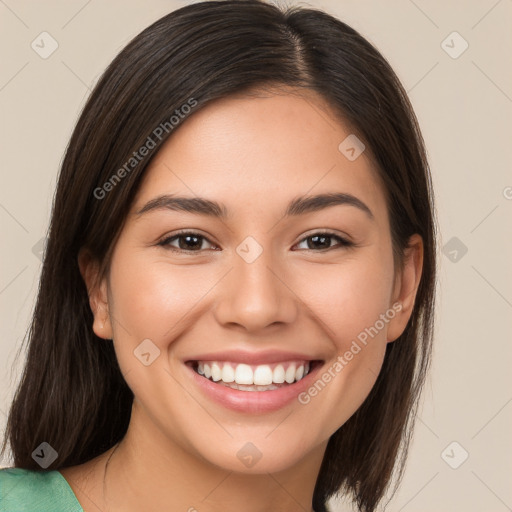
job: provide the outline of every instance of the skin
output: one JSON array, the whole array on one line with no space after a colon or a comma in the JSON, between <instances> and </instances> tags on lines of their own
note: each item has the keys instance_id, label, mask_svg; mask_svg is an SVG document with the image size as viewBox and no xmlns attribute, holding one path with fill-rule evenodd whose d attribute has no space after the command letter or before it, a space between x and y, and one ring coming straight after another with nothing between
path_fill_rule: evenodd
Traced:
<instances>
[{"instance_id":1,"label":"skin","mask_svg":"<svg viewBox=\"0 0 512 512\"><path fill-rule=\"evenodd\" d=\"M129 430L114 452L105 475L105 464L113 449L84 464L61 470L86 511L195 510L202 512L241 510L310 511L314 487L329 437L357 410L372 388L382 364L386 344L399 338L410 318L421 274L423 248L420 236L412 236L402 273L395 273L384 190L366 153L350 162L337 148L351 132L315 93L283 91L221 99L194 113L177 129L150 164L113 253L108 275L98 279L98 263L82 250L78 263L88 287L96 335L113 342L122 373L135 396ZM236 348L252 350L293 350L324 360L326 369L350 348L352 341L397 302L403 308L307 405L294 401L278 411L262 414L238 413L211 401L193 382L182 362L195 353ZM206 198L224 203L230 214L224 219L165 209L136 214L147 202L164 193ZM374 215L373 219L355 206L338 205L284 219L286 204L298 196L336 192L350 193L365 203ZM184 228L205 237L194 252L178 253L157 243ZM152 364L145 367L132 353L148 337L161 351ZM263 253L249 265L235 250L248 235L261 245ZM323 249L308 243L308 237L327 229L357 244L346 248L333 236ZM251 469L243 466L236 454L247 442L253 443L263 456ZM170 243L179 250L179 238Z\"/></svg>"}]
</instances>

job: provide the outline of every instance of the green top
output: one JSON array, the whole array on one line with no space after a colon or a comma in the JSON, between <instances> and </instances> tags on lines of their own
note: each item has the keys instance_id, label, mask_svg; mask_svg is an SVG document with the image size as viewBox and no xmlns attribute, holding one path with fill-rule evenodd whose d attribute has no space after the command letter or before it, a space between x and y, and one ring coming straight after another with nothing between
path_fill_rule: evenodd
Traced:
<instances>
[{"instance_id":1,"label":"green top","mask_svg":"<svg viewBox=\"0 0 512 512\"><path fill-rule=\"evenodd\" d=\"M74 493L66 480L58 470L38 471L19 468L2 468L0 472L0 512L84 512Z\"/></svg>"}]
</instances>

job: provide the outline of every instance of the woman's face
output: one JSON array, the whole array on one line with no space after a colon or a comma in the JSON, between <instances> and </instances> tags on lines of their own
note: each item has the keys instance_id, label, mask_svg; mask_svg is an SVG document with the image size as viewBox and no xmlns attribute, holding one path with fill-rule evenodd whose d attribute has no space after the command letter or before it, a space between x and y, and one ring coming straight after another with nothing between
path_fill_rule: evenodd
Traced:
<instances>
[{"instance_id":1,"label":"woman's face","mask_svg":"<svg viewBox=\"0 0 512 512\"><path fill-rule=\"evenodd\" d=\"M257 97L241 96L220 100L194 113L175 132L150 164L112 256L109 275L91 295L97 335L112 339L121 370L135 397L131 422L153 436L162 451L177 449L227 470L259 473L283 470L324 449L328 438L358 409L370 391L380 370L387 343L400 336L410 315L421 268L421 255L411 259L400 276L394 273L389 221L383 190L365 152L358 146L349 129L330 114L321 99L312 92L301 96L285 92ZM233 390L233 379L241 386Z\"/></svg>"}]
</instances>

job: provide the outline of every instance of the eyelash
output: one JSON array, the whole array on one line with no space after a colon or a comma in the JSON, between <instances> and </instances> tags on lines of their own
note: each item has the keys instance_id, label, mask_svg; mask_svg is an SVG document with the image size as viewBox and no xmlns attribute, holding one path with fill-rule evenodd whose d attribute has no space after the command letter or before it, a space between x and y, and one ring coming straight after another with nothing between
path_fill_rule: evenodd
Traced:
<instances>
[{"instance_id":1,"label":"eyelash","mask_svg":"<svg viewBox=\"0 0 512 512\"><path fill-rule=\"evenodd\" d=\"M206 237L196 232L190 231L181 231L169 237L167 237L160 241L157 245L168 249L174 252L183 253L198 253L202 251L202 249L196 251L192 250L181 249L170 246L170 242L171 242L187 235L191 235L207 241L214 246ZM309 235L298 242L299 244L308 239L317 236L326 236L337 239L339 242L338 246L333 246L326 249L314 250L316 249L302 249L313 252L327 252L334 248L339 247L339 248L344 247L346 248L355 246L354 243L330 231L319 231Z\"/></svg>"}]
</instances>

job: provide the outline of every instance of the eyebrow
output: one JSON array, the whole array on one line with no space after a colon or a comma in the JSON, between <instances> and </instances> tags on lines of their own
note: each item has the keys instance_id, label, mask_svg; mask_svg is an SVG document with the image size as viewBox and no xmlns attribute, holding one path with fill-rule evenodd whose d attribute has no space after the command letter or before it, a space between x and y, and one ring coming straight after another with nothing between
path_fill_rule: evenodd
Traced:
<instances>
[{"instance_id":1,"label":"eyebrow","mask_svg":"<svg viewBox=\"0 0 512 512\"><path fill-rule=\"evenodd\" d=\"M180 211L214 217L224 219L228 217L229 212L225 205L205 198L177 196L167 194L156 197L145 204L136 214L141 215L148 212L156 210L165 210ZM301 196L292 200L287 207L284 217L288 217L302 215L307 213L319 211L326 208L338 205L347 205L357 208L362 211L372 220L374 220L374 215L368 206L358 198L350 194L344 193L327 193L311 196Z\"/></svg>"}]
</instances>

